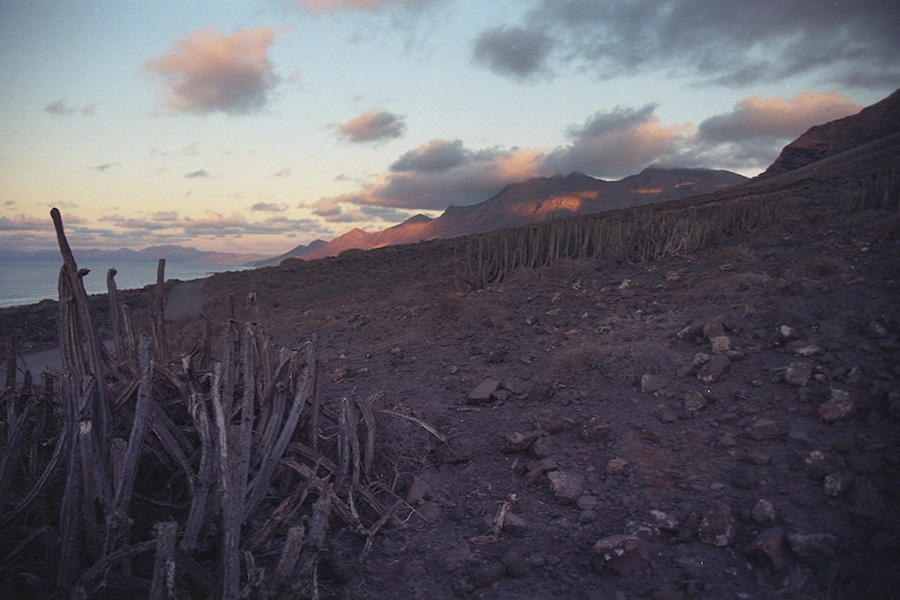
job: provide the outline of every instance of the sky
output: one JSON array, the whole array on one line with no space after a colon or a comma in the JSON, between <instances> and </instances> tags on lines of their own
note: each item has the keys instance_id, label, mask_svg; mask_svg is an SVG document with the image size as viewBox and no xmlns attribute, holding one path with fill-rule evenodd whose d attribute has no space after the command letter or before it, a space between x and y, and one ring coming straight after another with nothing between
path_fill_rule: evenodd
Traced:
<instances>
[{"instance_id":1,"label":"sky","mask_svg":"<svg viewBox=\"0 0 900 600\"><path fill-rule=\"evenodd\" d=\"M758 0L399 0L55 0L5 0L0 3L0 250L54 248L55 238L48 211L59 207L72 247L117 249L179 243L205 250L276 255L316 239L330 239L355 227L375 232L420 213L436 217L448 206L484 201L510 183L575 171L614 181L652 166L728 169L752 177L775 160L781 148L812 126L855 113L900 88L900 5L894 1Z\"/></svg>"}]
</instances>

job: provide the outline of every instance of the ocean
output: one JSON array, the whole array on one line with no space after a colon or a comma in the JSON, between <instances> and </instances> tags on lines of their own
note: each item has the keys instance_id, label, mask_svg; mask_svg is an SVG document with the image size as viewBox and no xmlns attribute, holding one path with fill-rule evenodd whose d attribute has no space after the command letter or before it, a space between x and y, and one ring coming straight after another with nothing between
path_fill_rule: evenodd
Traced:
<instances>
[{"instance_id":1,"label":"ocean","mask_svg":"<svg viewBox=\"0 0 900 600\"><path fill-rule=\"evenodd\" d=\"M59 272L62 263L61 259L57 261L37 260L0 260L0 307L5 307L37 303L45 299L58 299L57 289ZM107 292L106 275L109 268L116 268L116 287L120 290L141 288L156 282L157 262L142 262L86 260L77 262L78 267L91 270L83 279L88 295ZM203 278L218 272L246 270L246 267L171 262L166 261L165 279L189 280Z\"/></svg>"}]
</instances>

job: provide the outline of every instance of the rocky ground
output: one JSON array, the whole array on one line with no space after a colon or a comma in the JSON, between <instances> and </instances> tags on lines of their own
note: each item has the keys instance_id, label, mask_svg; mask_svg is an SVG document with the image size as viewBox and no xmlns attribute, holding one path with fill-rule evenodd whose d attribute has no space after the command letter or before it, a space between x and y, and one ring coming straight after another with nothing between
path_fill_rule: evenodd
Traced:
<instances>
[{"instance_id":1,"label":"rocky ground","mask_svg":"<svg viewBox=\"0 0 900 600\"><path fill-rule=\"evenodd\" d=\"M806 188L779 192L808 195L812 202L784 215L775 228L737 235L694 255L642 264L571 262L514 274L493 290L457 291L451 242L423 243L210 278L203 289L204 313L221 328L226 293L234 293L238 321L257 318L279 345L292 346L316 336L323 369L321 392L326 402L384 392L379 409L414 419L387 416L379 436L381 478L371 483L391 490L409 504L384 527L364 562L357 561L364 540L350 531L335 529L318 578L323 598L551 598L608 599L893 598L900 587L900 315L900 214L874 211L842 216L828 206L829 190ZM173 342L186 351L198 336L197 318L185 316L169 328ZM237 300L256 291L261 311L254 316Z\"/></svg>"}]
</instances>

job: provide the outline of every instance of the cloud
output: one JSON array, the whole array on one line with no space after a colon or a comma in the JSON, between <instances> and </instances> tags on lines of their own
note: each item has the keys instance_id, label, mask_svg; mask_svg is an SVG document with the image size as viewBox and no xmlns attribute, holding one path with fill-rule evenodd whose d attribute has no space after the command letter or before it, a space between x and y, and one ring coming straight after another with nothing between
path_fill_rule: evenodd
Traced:
<instances>
[{"instance_id":1,"label":"cloud","mask_svg":"<svg viewBox=\"0 0 900 600\"><path fill-rule=\"evenodd\" d=\"M875 0L824 3L819 0L807 0L747 2L743 0L672 0L664 4L651 0L612 2L605 0L582 0L575 2L543 0L527 17L518 31L536 36L547 36L556 65L571 65L605 78L650 72L682 75L702 81L731 85L790 80L801 74L813 74L822 82L879 89L900 77L900 63L895 59L900 53L900 14L893 1ZM519 63L519 72L502 62L482 61L500 75L519 77L533 73L550 56L537 54L542 58L529 69L527 61ZM486 39L496 39L490 30L475 40L475 48Z\"/></svg>"},{"instance_id":2,"label":"cloud","mask_svg":"<svg viewBox=\"0 0 900 600\"><path fill-rule=\"evenodd\" d=\"M731 142L754 138L795 138L812 126L847 116L859 112L863 107L839 93L821 93L806 91L789 100L777 97L767 98L756 96L746 98L740 101L731 112L711 117L702 122L699 126L698 136L703 140L711 142Z\"/></svg>"},{"instance_id":3,"label":"cloud","mask_svg":"<svg viewBox=\"0 0 900 600\"><path fill-rule=\"evenodd\" d=\"M517 27L499 27L480 34L474 44L473 55L476 61L501 74L518 78L528 78L544 70L546 60L552 48L552 39L540 30Z\"/></svg>"},{"instance_id":4,"label":"cloud","mask_svg":"<svg viewBox=\"0 0 900 600\"><path fill-rule=\"evenodd\" d=\"M201 168L202 169L185 174L185 178L207 178L211 176L205 169Z\"/></svg>"},{"instance_id":5,"label":"cloud","mask_svg":"<svg viewBox=\"0 0 900 600\"><path fill-rule=\"evenodd\" d=\"M206 114L219 111L231 114L247 114L258 110L266 103L268 94L279 81L267 52L274 39L274 31L266 26L259 26L248 30L240 29L231 35L224 35L215 28L198 29L175 43L174 48L161 56L145 61L145 68L162 76L166 89L166 105L172 110L179 113Z\"/></svg>"},{"instance_id":6,"label":"cloud","mask_svg":"<svg viewBox=\"0 0 900 600\"><path fill-rule=\"evenodd\" d=\"M279 215L269 217L260 221L250 221L243 215L236 213L226 216L220 213L212 212L201 218L181 217L174 211L165 211L142 217L127 217L116 214L102 217L98 220L112 224L112 231L122 229L135 232L153 232L155 236L161 235L173 238L210 235L218 236L231 235L235 236L248 235L281 235L287 233L321 231L321 224L312 219L292 219Z\"/></svg>"},{"instance_id":7,"label":"cloud","mask_svg":"<svg viewBox=\"0 0 900 600\"><path fill-rule=\"evenodd\" d=\"M610 111L597 112L580 126L570 128L567 133L572 143L548 153L543 165L543 170L555 173L565 173L576 171L599 177L624 176L636 172L645 166L672 152L688 133L688 127L681 125L662 125L655 113L656 105L650 104L640 108L616 107Z\"/></svg>"},{"instance_id":8,"label":"cloud","mask_svg":"<svg viewBox=\"0 0 900 600\"><path fill-rule=\"evenodd\" d=\"M433 0L298 0L297 4L302 7L314 12L329 12L343 10L360 10L375 11L391 5L406 5L410 6L425 5Z\"/></svg>"},{"instance_id":9,"label":"cloud","mask_svg":"<svg viewBox=\"0 0 900 600\"><path fill-rule=\"evenodd\" d=\"M0 216L0 231L6 232L29 231L53 231L53 223L49 216L45 218L39 218L27 217L21 214L13 217L4 217ZM68 218L66 222L68 225Z\"/></svg>"},{"instance_id":10,"label":"cloud","mask_svg":"<svg viewBox=\"0 0 900 600\"><path fill-rule=\"evenodd\" d=\"M263 202L259 202L254 204L250 207L252 211L271 212L284 212L287 208L286 204L271 203Z\"/></svg>"},{"instance_id":11,"label":"cloud","mask_svg":"<svg viewBox=\"0 0 900 600\"><path fill-rule=\"evenodd\" d=\"M272 175L273 177L284 178L290 177L292 175L292 171L289 167L285 167L276 172Z\"/></svg>"},{"instance_id":12,"label":"cloud","mask_svg":"<svg viewBox=\"0 0 900 600\"><path fill-rule=\"evenodd\" d=\"M390 171L379 175L358 192L320 199L312 212L329 220L344 218L347 205L359 207L372 206L408 210L441 210L452 204L469 204L486 199L507 184L537 176L544 156L542 152L531 148L468 150L459 140L450 141L434 140L405 154L395 162Z\"/></svg>"},{"instance_id":13,"label":"cloud","mask_svg":"<svg viewBox=\"0 0 900 600\"><path fill-rule=\"evenodd\" d=\"M109 163L93 166L91 168L99 172L104 172L108 169L114 167L119 167L122 165L118 162L112 162L114 163Z\"/></svg>"},{"instance_id":14,"label":"cloud","mask_svg":"<svg viewBox=\"0 0 900 600\"><path fill-rule=\"evenodd\" d=\"M335 126L339 135L352 143L363 143L383 141L389 139L401 137L405 129L405 125L402 116L395 115L379 109L372 109L344 123Z\"/></svg>"},{"instance_id":15,"label":"cloud","mask_svg":"<svg viewBox=\"0 0 900 600\"><path fill-rule=\"evenodd\" d=\"M50 114L58 116L71 116L79 113L85 116L93 116L97 105L96 103L79 107L78 108L69 106L64 99L58 99L45 106L43 110Z\"/></svg>"}]
</instances>

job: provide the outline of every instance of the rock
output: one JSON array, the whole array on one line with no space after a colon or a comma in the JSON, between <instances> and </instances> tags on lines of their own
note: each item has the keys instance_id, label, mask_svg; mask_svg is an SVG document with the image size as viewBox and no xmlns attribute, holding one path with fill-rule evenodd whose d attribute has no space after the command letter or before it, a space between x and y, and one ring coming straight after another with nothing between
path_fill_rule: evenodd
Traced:
<instances>
[{"instance_id":1,"label":"rock","mask_svg":"<svg viewBox=\"0 0 900 600\"><path fill-rule=\"evenodd\" d=\"M548 474L548 478L550 482L551 489L557 499L565 503L573 503L583 494L585 487L585 481L584 477L578 474L569 473L562 471L553 471Z\"/></svg>"},{"instance_id":2,"label":"rock","mask_svg":"<svg viewBox=\"0 0 900 600\"><path fill-rule=\"evenodd\" d=\"M642 521L629 521L626 527L626 532L632 535L636 535L646 539L659 539L664 531L671 533L677 532L679 528L679 522L675 517L661 510L654 509L648 512Z\"/></svg>"},{"instance_id":3,"label":"rock","mask_svg":"<svg viewBox=\"0 0 900 600\"><path fill-rule=\"evenodd\" d=\"M778 423L772 420L764 418L761 418L754 423L747 431L751 438L758 441L777 438L781 433Z\"/></svg>"},{"instance_id":4,"label":"rock","mask_svg":"<svg viewBox=\"0 0 900 600\"><path fill-rule=\"evenodd\" d=\"M728 335L719 335L710 339L710 346L713 354L726 352L733 349L733 341Z\"/></svg>"},{"instance_id":5,"label":"rock","mask_svg":"<svg viewBox=\"0 0 900 600\"><path fill-rule=\"evenodd\" d=\"M506 574L506 568L502 563L492 560L474 569L472 576L473 583L476 588L486 587L500 580Z\"/></svg>"},{"instance_id":6,"label":"rock","mask_svg":"<svg viewBox=\"0 0 900 600\"><path fill-rule=\"evenodd\" d=\"M547 437L540 437L531 445L530 450L531 454L536 458L541 459L551 456L552 450L550 439Z\"/></svg>"},{"instance_id":7,"label":"rock","mask_svg":"<svg viewBox=\"0 0 900 600\"><path fill-rule=\"evenodd\" d=\"M746 461L752 464L759 465L765 465L771 463L771 456L763 452L755 450L750 450L745 456Z\"/></svg>"},{"instance_id":8,"label":"rock","mask_svg":"<svg viewBox=\"0 0 900 600\"><path fill-rule=\"evenodd\" d=\"M722 435L717 441L717 445L721 447L732 447L736 446L740 443L737 438L734 434L729 432Z\"/></svg>"},{"instance_id":9,"label":"rock","mask_svg":"<svg viewBox=\"0 0 900 600\"><path fill-rule=\"evenodd\" d=\"M596 567L602 572L623 575L629 575L648 566L650 557L650 553L646 544L638 536L621 534L605 537L597 541L593 547L593 553Z\"/></svg>"},{"instance_id":10,"label":"rock","mask_svg":"<svg viewBox=\"0 0 900 600\"><path fill-rule=\"evenodd\" d=\"M664 377L648 373L643 375L641 379L641 389L643 393L652 393L657 392L665 388L669 381Z\"/></svg>"},{"instance_id":11,"label":"rock","mask_svg":"<svg viewBox=\"0 0 900 600\"><path fill-rule=\"evenodd\" d=\"M715 354L699 370L697 376L702 382L710 383L718 381L730 368L730 360L726 354Z\"/></svg>"},{"instance_id":12,"label":"rock","mask_svg":"<svg viewBox=\"0 0 900 600\"><path fill-rule=\"evenodd\" d=\"M531 485L537 482L544 473L558 468L557 462L551 458L545 458L530 466L525 478L526 485Z\"/></svg>"},{"instance_id":13,"label":"rock","mask_svg":"<svg viewBox=\"0 0 900 600\"><path fill-rule=\"evenodd\" d=\"M531 566L528 560L516 549L510 549L500 558L506 569L506 573L510 576L516 578L524 577L530 574L531 570Z\"/></svg>"},{"instance_id":14,"label":"rock","mask_svg":"<svg viewBox=\"0 0 900 600\"><path fill-rule=\"evenodd\" d=\"M878 339L886 337L888 333L885 327L876 321L870 321L864 329L864 334L868 337L874 339Z\"/></svg>"},{"instance_id":15,"label":"rock","mask_svg":"<svg viewBox=\"0 0 900 600\"><path fill-rule=\"evenodd\" d=\"M746 550L747 554L754 556L766 556L777 571L781 571L784 566L784 531L780 528L775 527L764 530L749 544Z\"/></svg>"},{"instance_id":16,"label":"rock","mask_svg":"<svg viewBox=\"0 0 900 600\"><path fill-rule=\"evenodd\" d=\"M430 491L431 485L428 481L418 476L413 476L413 480L407 493L406 498L406 502L411 505L417 505L422 503L427 493Z\"/></svg>"},{"instance_id":17,"label":"rock","mask_svg":"<svg viewBox=\"0 0 900 600\"><path fill-rule=\"evenodd\" d=\"M553 434L574 429L578 424L572 419L567 417L559 417L551 418L547 417L539 420L534 423L534 427L542 430L550 434Z\"/></svg>"},{"instance_id":18,"label":"rock","mask_svg":"<svg viewBox=\"0 0 900 600\"><path fill-rule=\"evenodd\" d=\"M800 356L807 357L824 353L824 349L819 346L815 344L807 344L795 349L794 353Z\"/></svg>"},{"instance_id":19,"label":"rock","mask_svg":"<svg viewBox=\"0 0 900 600\"><path fill-rule=\"evenodd\" d=\"M504 518L502 530L503 531L516 535L524 533L528 528L527 522L520 516L511 512L507 512Z\"/></svg>"},{"instance_id":20,"label":"rock","mask_svg":"<svg viewBox=\"0 0 900 600\"><path fill-rule=\"evenodd\" d=\"M599 502L597 497L587 493L582 495L577 499L576 504L577 507L582 510L592 510L598 507Z\"/></svg>"},{"instance_id":21,"label":"rock","mask_svg":"<svg viewBox=\"0 0 900 600\"><path fill-rule=\"evenodd\" d=\"M605 472L607 476L622 473L625 469L630 463L627 460L619 458L615 458L608 461L605 467Z\"/></svg>"},{"instance_id":22,"label":"rock","mask_svg":"<svg viewBox=\"0 0 900 600\"><path fill-rule=\"evenodd\" d=\"M703 332L703 327L704 323L701 321L695 321L678 332L676 336L679 340L688 341L692 340L701 336Z\"/></svg>"},{"instance_id":23,"label":"rock","mask_svg":"<svg viewBox=\"0 0 900 600\"><path fill-rule=\"evenodd\" d=\"M828 393L829 399L819 406L818 413L821 419L830 423L847 417L855 412L856 406L854 401L849 392L835 388L830 388Z\"/></svg>"},{"instance_id":24,"label":"rock","mask_svg":"<svg viewBox=\"0 0 900 600\"><path fill-rule=\"evenodd\" d=\"M725 335L725 330L720 318L717 318L704 324L702 332L707 339L712 340L713 338Z\"/></svg>"},{"instance_id":25,"label":"rock","mask_svg":"<svg viewBox=\"0 0 900 600\"><path fill-rule=\"evenodd\" d=\"M814 479L822 479L827 475L841 468L841 461L832 455L823 452L819 450L813 450L803 456L803 464L807 470Z\"/></svg>"},{"instance_id":26,"label":"rock","mask_svg":"<svg viewBox=\"0 0 900 600\"><path fill-rule=\"evenodd\" d=\"M478 386L469 393L466 402L468 404L482 404L490 402L495 391L499 388L500 383L497 379L487 378L481 382Z\"/></svg>"},{"instance_id":27,"label":"rock","mask_svg":"<svg viewBox=\"0 0 900 600\"><path fill-rule=\"evenodd\" d=\"M804 386L808 382L812 375L812 367L808 362L804 362L794 362L789 365L785 372L784 377L786 383L797 386Z\"/></svg>"},{"instance_id":28,"label":"rock","mask_svg":"<svg viewBox=\"0 0 900 600\"><path fill-rule=\"evenodd\" d=\"M734 542L736 531L736 522L731 510L730 506L722 502L718 502L707 512L702 521L699 530L699 535L702 542L712 545L722 547L730 545Z\"/></svg>"},{"instance_id":29,"label":"rock","mask_svg":"<svg viewBox=\"0 0 900 600\"><path fill-rule=\"evenodd\" d=\"M763 523L774 522L776 518L776 514L773 504L769 501L765 499L759 499L752 509L751 515L754 521L758 523Z\"/></svg>"},{"instance_id":30,"label":"rock","mask_svg":"<svg viewBox=\"0 0 900 600\"><path fill-rule=\"evenodd\" d=\"M616 289L617 292L624 297L630 297L634 295L634 291L632 288L632 279L625 279Z\"/></svg>"},{"instance_id":31,"label":"rock","mask_svg":"<svg viewBox=\"0 0 900 600\"><path fill-rule=\"evenodd\" d=\"M700 392L696 391L685 393L682 404L684 410L692 415L697 412L705 408L708 404L708 400L706 396Z\"/></svg>"},{"instance_id":32,"label":"rock","mask_svg":"<svg viewBox=\"0 0 900 600\"><path fill-rule=\"evenodd\" d=\"M788 546L793 553L800 559L810 563L820 563L833 557L835 553L835 547L837 540L835 536L831 534L811 534L791 533L786 536Z\"/></svg>"},{"instance_id":33,"label":"rock","mask_svg":"<svg viewBox=\"0 0 900 600\"><path fill-rule=\"evenodd\" d=\"M581 423L580 433L585 440L600 444L604 444L610 440L611 436L611 430L609 424L604 421L601 417L593 417Z\"/></svg>"},{"instance_id":34,"label":"rock","mask_svg":"<svg viewBox=\"0 0 900 600\"><path fill-rule=\"evenodd\" d=\"M854 478L853 473L846 471L827 474L824 478L823 484L825 494L830 497L837 497L842 495L849 489L853 482Z\"/></svg>"},{"instance_id":35,"label":"rock","mask_svg":"<svg viewBox=\"0 0 900 600\"><path fill-rule=\"evenodd\" d=\"M437 458L440 463L456 463L465 462L471 460L474 455L474 443L472 439L464 435L460 435L439 446L437 450Z\"/></svg>"},{"instance_id":36,"label":"rock","mask_svg":"<svg viewBox=\"0 0 900 600\"><path fill-rule=\"evenodd\" d=\"M527 449L538 439L544 435L543 430L538 429L525 433L516 432L504 434L502 438L502 451L506 453L510 453L522 451Z\"/></svg>"}]
</instances>

